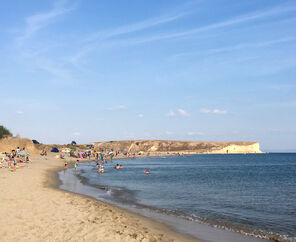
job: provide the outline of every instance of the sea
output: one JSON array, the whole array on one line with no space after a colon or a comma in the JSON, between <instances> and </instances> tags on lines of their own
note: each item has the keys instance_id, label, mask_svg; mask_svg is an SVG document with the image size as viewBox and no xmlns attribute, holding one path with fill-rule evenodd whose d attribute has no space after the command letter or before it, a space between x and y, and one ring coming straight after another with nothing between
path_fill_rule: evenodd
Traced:
<instances>
[{"instance_id":1,"label":"sea","mask_svg":"<svg viewBox=\"0 0 296 242\"><path fill-rule=\"evenodd\" d=\"M104 165L105 171L103 175L99 175L95 162L79 163L76 174L72 168L58 172L62 183L60 188L66 190L94 197L99 200L119 206L166 223L178 231L183 233L210 241L220 241L218 233L216 237L210 238L211 230L224 231L229 231L259 238L281 241L296 241L296 153L267 153L263 154L208 154L160 157L147 157L132 159L115 160ZM122 164L122 169L114 169L116 163ZM150 174L144 174L144 169L150 169ZM208 226L202 231L198 231L202 226ZM237 240L232 237L233 242ZM224 240L228 240L226 235Z\"/></svg>"}]
</instances>

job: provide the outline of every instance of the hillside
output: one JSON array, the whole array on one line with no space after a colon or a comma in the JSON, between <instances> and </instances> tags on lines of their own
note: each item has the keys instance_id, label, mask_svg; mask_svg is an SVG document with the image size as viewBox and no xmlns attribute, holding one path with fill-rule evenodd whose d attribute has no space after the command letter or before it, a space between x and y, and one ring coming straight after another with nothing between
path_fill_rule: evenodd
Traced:
<instances>
[{"instance_id":1,"label":"hillside","mask_svg":"<svg viewBox=\"0 0 296 242\"><path fill-rule=\"evenodd\" d=\"M23 147L32 154L38 154L39 152L38 148L36 147L30 139L25 138L7 137L5 138L0 139L0 152L5 152L10 153L11 151L12 150L18 148L16 147L23 148Z\"/></svg>"},{"instance_id":2,"label":"hillside","mask_svg":"<svg viewBox=\"0 0 296 242\"><path fill-rule=\"evenodd\" d=\"M153 154L157 153L161 154L192 153L262 153L258 142L215 142L193 141L183 141L161 140L129 140L125 141L120 141L98 142L90 143L94 145L94 150L100 151L101 150L109 150L117 151L121 153L149 153ZM9 138L0 139L0 152L9 152L17 147L24 147L33 154L36 154L43 150L50 151L52 147L57 147L60 149L66 147L77 150L87 150L86 144L74 145L76 146L68 145L53 145L39 144L35 145L31 140L24 138L7 137Z\"/></svg>"},{"instance_id":3,"label":"hillside","mask_svg":"<svg viewBox=\"0 0 296 242\"><path fill-rule=\"evenodd\" d=\"M104 149L112 149L116 151L133 153L134 152L147 152L156 153L154 152L162 153L167 152L171 153L175 152L182 153L242 153L262 153L259 146L259 142L215 142L193 141L180 141L158 140L129 140L127 141L118 141L102 142L98 142L92 143L97 150Z\"/></svg>"}]
</instances>

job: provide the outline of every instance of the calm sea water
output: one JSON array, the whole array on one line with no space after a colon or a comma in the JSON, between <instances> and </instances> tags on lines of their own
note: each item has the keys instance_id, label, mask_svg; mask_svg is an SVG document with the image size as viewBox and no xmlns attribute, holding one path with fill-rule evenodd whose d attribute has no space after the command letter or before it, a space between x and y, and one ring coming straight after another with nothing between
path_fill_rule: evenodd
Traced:
<instances>
[{"instance_id":1,"label":"calm sea water","mask_svg":"<svg viewBox=\"0 0 296 242\"><path fill-rule=\"evenodd\" d=\"M191 220L198 220L213 225L237 231L242 231L249 233L279 236L283 238L296 239L296 154L250 154L246 155L196 155L179 157L147 158L142 158L127 160L119 160L105 165L105 175L98 175L95 163L84 163L79 165L77 175L88 184L107 188L110 199L119 203L141 206L165 213L170 213ZM120 170L113 169L114 163L121 163L124 168ZM152 173L146 176L144 172L147 167Z\"/></svg>"}]
</instances>

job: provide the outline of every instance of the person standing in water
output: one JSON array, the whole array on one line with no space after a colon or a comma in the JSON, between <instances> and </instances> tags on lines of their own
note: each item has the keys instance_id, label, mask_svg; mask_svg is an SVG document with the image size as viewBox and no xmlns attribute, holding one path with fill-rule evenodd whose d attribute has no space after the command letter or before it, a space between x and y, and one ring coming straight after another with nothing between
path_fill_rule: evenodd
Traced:
<instances>
[{"instance_id":1,"label":"person standing in water","mask_svg":"<svg viewBox=\"0 0 296 242\"><path fill-rule=\"evenodd\" d=\"M77 160L74 164L74 166L75 174L77 171L77 164L78 166L77 162Z\"/></svg>"}]
</instances>

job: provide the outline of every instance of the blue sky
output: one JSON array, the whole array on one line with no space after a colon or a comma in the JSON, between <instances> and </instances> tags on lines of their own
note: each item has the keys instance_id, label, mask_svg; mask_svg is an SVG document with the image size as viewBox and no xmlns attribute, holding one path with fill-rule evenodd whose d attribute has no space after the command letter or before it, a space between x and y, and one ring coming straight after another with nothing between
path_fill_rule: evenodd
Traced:
<instances>
[{"instance_id":1,"label":"blue sky","mask_svg":"<svg viewBox=\"0 0 296 242\"><path fill-rule=\"evenodd\" d=\"M79 0L75 1L3 1L0 10L0 51L1 115L0 122L14 133L46 143L68 143L74 140L80 143L107 140L140 139L165 139L219 141L258 141L264 151L296 151L296 7L296 1L256 0L241 1L227 0L214 0L178 1L174 0L152 1Z\"/></svg>"}]
</instances>

